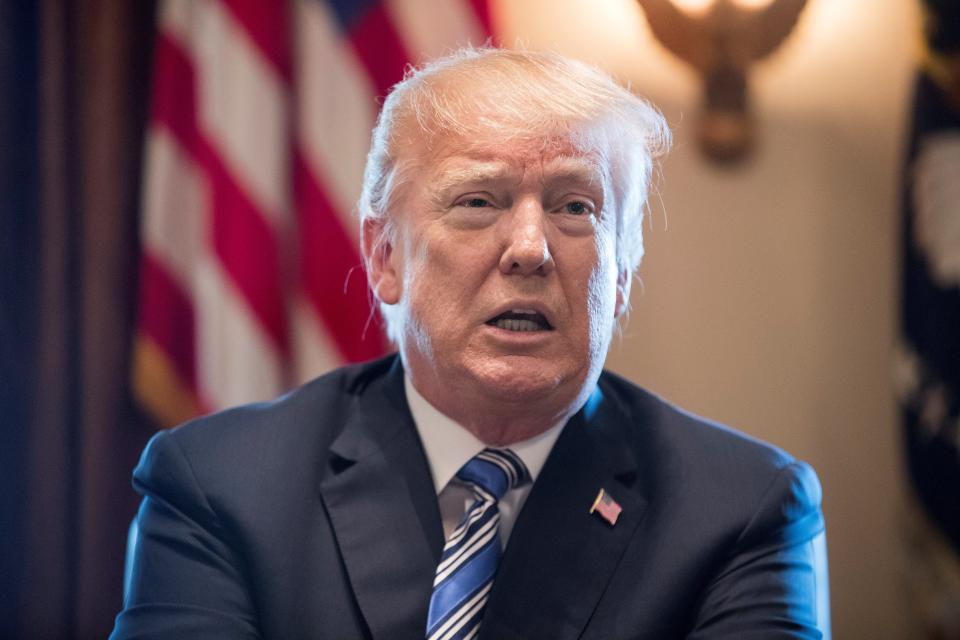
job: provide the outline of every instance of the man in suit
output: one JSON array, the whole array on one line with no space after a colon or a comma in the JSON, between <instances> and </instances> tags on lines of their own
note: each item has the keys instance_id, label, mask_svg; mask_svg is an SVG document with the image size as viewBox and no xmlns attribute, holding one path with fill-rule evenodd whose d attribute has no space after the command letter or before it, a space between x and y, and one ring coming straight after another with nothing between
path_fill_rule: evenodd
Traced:
<instances>
[{"instance_id":1,"label":"man in suit","mask_svg":"<svg viewBox=\"0 0 960 640\"><path fill-rule=\"evenodd\" d=\"M400 355L332 372L271 403L230 410L154 437L134 474L135 486L144 496L129 590L113 638L816 638L829 633L820 487L812 470L781 451L681 411L602 368L615 324L627 307L631 278L642 254L641 223L654 160L669 141L661 115L600 72L558 55L485 49L462 51L413 72L388 96L373 136L359 208L366 271Z\"/></svg>"}]
</instances>

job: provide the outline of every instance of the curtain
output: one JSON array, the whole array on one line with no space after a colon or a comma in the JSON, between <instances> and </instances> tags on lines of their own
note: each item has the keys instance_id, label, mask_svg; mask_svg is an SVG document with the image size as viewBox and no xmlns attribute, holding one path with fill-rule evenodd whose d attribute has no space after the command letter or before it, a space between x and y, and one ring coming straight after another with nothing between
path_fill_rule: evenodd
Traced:
<instances>
[{"instance_id":1,"label":"curtain","mask_svg":"<svg viewBox=\"0 0 960 640\"><path fill-rule=\"evenodd\" d=\"M150 2L74 1L0 4L0 67L5 104L0 112L0 181L12 190L3 214L3 359L4 471L2 585L4 589L0 636L32 638L105 638L122 603L122 573L126 531L139 502L128 481L138 455L154 427L135 411L128 384L136 268L140 161L147 108L154 7Z\"/></svg>"}]
</instances>

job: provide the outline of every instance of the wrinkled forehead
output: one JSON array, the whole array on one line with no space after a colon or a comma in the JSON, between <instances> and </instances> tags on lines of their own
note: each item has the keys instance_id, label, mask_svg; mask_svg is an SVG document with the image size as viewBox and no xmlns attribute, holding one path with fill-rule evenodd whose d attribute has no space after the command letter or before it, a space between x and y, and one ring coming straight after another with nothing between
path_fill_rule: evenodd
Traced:
<instances>
[{"instance_id":1,"label":"wrinkled forehead","mask_svg":"<svg viewBox=\"0 0 960 640\"><path fill-rule=\"evenodd\" d=\"M603 188L609 183L609 177L602 159L596 154L569 147L561 147L542 149L535 145L529 146L515 143L496 147L486 146L452 145L443 153L433 155L421 164L421 172L436 190L442 190L446 185L470 184L493 182L518 182L527 177L543 182L554 182L558 180Z\"/></svg>"},{"instance_id":2,"label":"wrinkled forehead","mask_svg":"<svg viewBox=\"0 0 960 640\"><path fill-rule=\"evenodd\" d=\"M561 121L530 123L509 123L517 126L505 126L496 118L496 114L470 114L462 128L423 127L416 123L410 123L415 127L407 132L405 143L397 155L398 164L425 173L431 169L450 165L452 161L471 161L478 165L497 165L523 173L531 169L542 170L548 166L568 172L576 172L592 176L606 184L612 180L611 165L612 161L611 139L607 127L601 122L578 123Z\"/></svg>"}]
</instances>

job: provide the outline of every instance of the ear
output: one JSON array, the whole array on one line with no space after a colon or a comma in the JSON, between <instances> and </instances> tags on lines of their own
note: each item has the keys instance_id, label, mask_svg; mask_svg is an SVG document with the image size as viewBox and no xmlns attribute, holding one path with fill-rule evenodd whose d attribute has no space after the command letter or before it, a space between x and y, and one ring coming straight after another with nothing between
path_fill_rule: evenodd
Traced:
<instances>
[{"instance_id":1,"label":"ear","mask_svg":"<svg viewBox=\"0 0 960 640\"><path fill-rule=\"evenodd\" d=\"M621 317L629 308L629 304L632 279L632 275L628 269L619 269L618 273L616 289L616 295L615 318Z\"/></svg>"},{"instance_id":2,"label":"ear","mask_svg":"<svg viewBox=\"0 0 960 640\"><path fill-rule=\"evenodd\" d=\"M366 267L369 286L378 300L390 306L399 302L402 288L400 275L396 263L393 244L394 239L388 229L385 221L367 218L363 223L361 230L361 247Z\"/></svg>"}]
</instances>

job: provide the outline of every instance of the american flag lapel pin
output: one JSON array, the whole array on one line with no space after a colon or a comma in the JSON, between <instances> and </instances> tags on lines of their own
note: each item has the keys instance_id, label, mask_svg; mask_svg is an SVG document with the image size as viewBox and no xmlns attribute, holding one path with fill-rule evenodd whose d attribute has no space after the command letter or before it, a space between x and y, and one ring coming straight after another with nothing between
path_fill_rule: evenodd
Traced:
<instances>
[{"instance_id":1,"label":"american flag lapel pin","mask_svg":"<svg viewBox=\"0 0 960 640\"><path fill-rule=\"evenodd\" d=\"M615 525L618 518L622 511L622 507L601 487L588 513L596 513L608 523L611 527Z\"/></svg>"}]
</instances>

